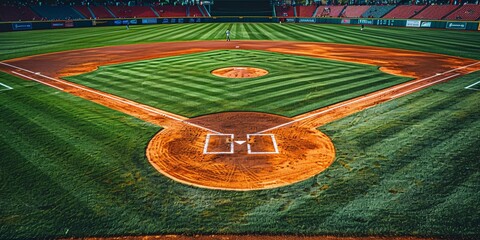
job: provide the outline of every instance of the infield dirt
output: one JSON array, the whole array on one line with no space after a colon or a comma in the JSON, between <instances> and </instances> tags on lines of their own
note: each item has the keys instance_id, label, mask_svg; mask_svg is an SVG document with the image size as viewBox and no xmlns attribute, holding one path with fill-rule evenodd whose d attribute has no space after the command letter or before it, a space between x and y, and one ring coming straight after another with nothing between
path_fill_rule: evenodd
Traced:
<instances>
[{"instance_id":1,"label":"infield dirt","mask_svg":"<svg viewBox=\"0 0 480 240\"><path fill-rule=\"evenodd\" d=\"M315 129L321 125L383 102L414 92L437 83L443 82L480 69L480 62L475 60L428 53L382 48L336 44L274 41L200 41L196 42L176 42L106 47L39 55L9 60L0 65L0 70L43 83L147 121L165 127L151 141L147 150L147 156L154 167L165 175L186 184L208 188L230 190L249 190L271 188L286 185L309 178L321 172L333 162L335 157L335 148L328 137ZM379 66L381 70L393 74L415 78L415 80L363 96L297 116L291 119L279 116L260 113L249 113L241 112L216 114L190 119L63 80L59 78L96 70L99 66L215 50L219 49L233 49L260 50L361 63ZM204 154L207 142L207 134L233 134L246 144L225 142L227 151L232 150L233 154ZM273 134L278 145L279 153L272 153L272 148L269 143L247 139L246 134ZM258 149L266 149L267 154L249 154L247 146Z\"/></svg>"}]
</instances>

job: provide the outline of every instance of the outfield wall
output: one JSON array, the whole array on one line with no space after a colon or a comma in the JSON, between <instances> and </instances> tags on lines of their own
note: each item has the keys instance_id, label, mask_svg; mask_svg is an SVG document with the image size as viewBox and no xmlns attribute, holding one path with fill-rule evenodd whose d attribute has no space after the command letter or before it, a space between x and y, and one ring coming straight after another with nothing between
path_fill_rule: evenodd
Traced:
<instances>
[{"instance_id":1,"label":"outfield wall","mask_svg":"<svg viewBox=\"0 0 480 240\"><path fill-rule=\"evenodd\" d=\"M103 26L141 25L152 24L171 24L194 23L214 23L237 22L263 22L305 23L322 24L337 24L375 26L389 26L400 27L444 29L480 31L480 21L454 21L432 20L391 19L385 19L381 18L377 19L365 18L288 18L266 17L228 17L186 18L147 18L125 19L78 20L58 21L4 22L0 23L0 32L48 29L69 28Z\"/></svg>"}]
</instances>

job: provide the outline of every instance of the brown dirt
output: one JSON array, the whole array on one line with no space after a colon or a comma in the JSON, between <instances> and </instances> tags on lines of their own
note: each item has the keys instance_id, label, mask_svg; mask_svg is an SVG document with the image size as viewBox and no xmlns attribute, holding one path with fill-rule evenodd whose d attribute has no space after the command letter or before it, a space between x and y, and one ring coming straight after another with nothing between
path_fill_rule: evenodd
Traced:
<instances>
[{"instance_id":1,"label":"brown dirt","mask_svg":"<svg viewBox=\"0 0 480 240\"><path fill-rule=\"evenodd\" d=\"M272 41L199 41L197 42L165 43L106 47L33 56L5 61L5 62L31 71L24 71L0 63L0 70L10 73L16 72L45 83L61 88L65 91L164 127L150 142L147 151L147 155L153 166L166 175L183 183L207 188L233 190L246 190L270 188L291 184L308 178L322 171L332 163L335 153L333 145L327 136L315 129L321 125L377 104L421 89L436 83L449 80L480 69L480 64L458 69L467 65L478 63L476 60L412 51L372 47L319 43ZM415 77L417 80L298 116L292 119L260 113L222 113L190 119L104 93L62 80L44 77L48 76L56 78L78 74L94 70L100 66L119 63L213 50L219 49L248 49L261 50L377 65L383 71L399 75ZM279 154L251 155L246 152L246 143L241 145L234 142L235 150L233 154L202 154L207 134L216 132L232 134L242 140L248 140L245 135L257 132L273 134L278 142ZM253 150L264 149L271 152L270 142L259 137L249 141ZM212 148L229 149L216 140L212 144Z\"/></svg>"},{"instance_id":2,"label":"brown dirt","mask_svg":"<svg viewBox=\"0 0 480 240\"><path fill-rule=\"evenodd\" d=\"M255 240L259 239L266 240L299 240L297 239L306 240L438 240L442 238L432 238L410 237L388 237L382 236L360 237L347 237L325 236L292 236L280 235L276 236L256 235L197 235L193 236L177 235L158 235L156 236L136 236L118 237L96 238L86 238L84 239L97 240L122 240L126 239L139 240L151 240L155 239L176 240Z\"/></svg>"},{"instance_id":3,"label":"brown dirt","mask_svg":"<svg viewBox=\"0 0 480 240\"><path fill-rule=\"evenodd\" d=\"M230 67L226 68L222 68L214 70L210 73L216 76L227 78L251 78L260 77L265 75L268 74L268 71L263 69L258 68L246 67Z\"/></svg>"}]
</instances>

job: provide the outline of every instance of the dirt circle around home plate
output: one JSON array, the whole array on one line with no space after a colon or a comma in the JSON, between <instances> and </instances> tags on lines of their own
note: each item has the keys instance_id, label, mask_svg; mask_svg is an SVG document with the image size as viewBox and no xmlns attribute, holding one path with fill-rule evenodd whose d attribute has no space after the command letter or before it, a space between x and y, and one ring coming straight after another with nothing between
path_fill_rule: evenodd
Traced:
<instances>
[{"instance_id":1,"label":"dirt circle around home plate","mask_svg":"<svg viewBox=\"0 0 480 240\"><path fill-rule=\"evenodd\" d=\"M249 67L235 66L237 67L231 67L216 69L212 71L211 70L211 74L219 77L228 78L251 78L260 77L268 74L269 73L267 70L259 68Z\"/></svg>"},{"instance_id":2,"label":"dirt circle around home plate","mask_svg":"<svg viewBox=\"0 0 480 240\"><path fill-rule=\"evenodd\" d=\"M167 128L161 131L151 140L147 149L147 155L149 160L154 167L168 177L188 185L211 189L242 191L268 189L289 185L313 177L326 169L333 163L335 156L335 148L329 137L314 128L293 124L266 132L261 131L281 125L291 123L292 119L277 115L255 112L223 112L190 119L186 122L218 131L214 133L205 131L193 126L183 126Z\"/></svg>"}]
</instances>

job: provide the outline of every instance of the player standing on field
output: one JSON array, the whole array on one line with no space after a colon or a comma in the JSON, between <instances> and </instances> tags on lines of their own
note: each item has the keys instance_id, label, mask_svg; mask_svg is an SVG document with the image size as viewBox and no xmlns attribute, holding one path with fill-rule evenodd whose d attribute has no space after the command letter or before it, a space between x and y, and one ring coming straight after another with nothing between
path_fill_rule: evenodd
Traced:
<instances>
[{"instance_id":1,"label":"player standing on field","mask_svg":"<svg viewBox=\"0 0 480 240\"><path fill-rule=\"evenodd\" d=\"M230 41L230 31L228 28L226 31L226 41Z\"/></svg>"}]
</instances>

